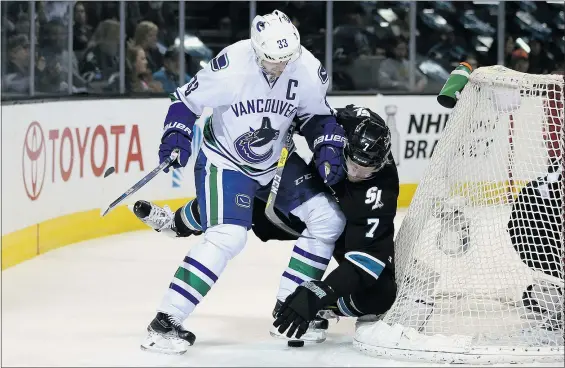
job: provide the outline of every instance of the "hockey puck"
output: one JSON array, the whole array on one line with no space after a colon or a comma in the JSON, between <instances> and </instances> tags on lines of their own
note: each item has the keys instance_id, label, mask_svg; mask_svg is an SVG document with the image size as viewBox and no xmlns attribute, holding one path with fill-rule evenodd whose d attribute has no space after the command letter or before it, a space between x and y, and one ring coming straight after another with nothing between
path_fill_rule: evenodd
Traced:
<instances>
[{"instance_id":1,"label":"hockey puck","mask_svg":"<svg viewBox=\"0 0 565 368\"><path fill-rule=\"evenodd\" d=\"M108 177L109 176L115 172L115 168L113 166L111 167L110 167L106 170L104 174L104 178Z\"/></svg>"},{"instance_id":2,"label":"hockey puck","mask_svg":"<svg viewBox=\"0 0 565 368\"><path fill-rule=\"evenodd\" d=\"M287 343L288 347L303 347L305 343L304 342L303 340L289 340Z\"/></svg>"}]
</instances>

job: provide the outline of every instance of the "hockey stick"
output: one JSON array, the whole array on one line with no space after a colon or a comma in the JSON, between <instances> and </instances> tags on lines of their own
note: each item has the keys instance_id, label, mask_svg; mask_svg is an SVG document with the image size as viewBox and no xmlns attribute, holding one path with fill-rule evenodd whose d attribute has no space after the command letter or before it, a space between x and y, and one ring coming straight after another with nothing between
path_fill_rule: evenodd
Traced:
<instances>
[{"instance_id":1,"label":"hockey stick","mask_svg":"<svg viewBox=\"0 0 565 368\"><path fill-rule=\"evenodd\" d=\"M282 230L294 236L314 239L314 238L302 235L287 225L279 218L275 212L275 204L286 161L288 157L289 151L293 143L293 136L296 124L293 122L290 127L285 138L285 143L280 155L280 156L271 186L270 191L265 210L265 215L271 222Z\"/></svg>"},{"instance_id":2,"label":"hockey stick","mask_svg":"<svg viewBox=\"0 0 565 368\"><path fill-rule=\"evenodd\" d=\"M177 159L179 154L179 150L175 149L171 154L171 156L164 161L144 177L127 190L109 205L106 209L102 209L100 213L101 217L103 217L116 207L120 203L140 189L151 180L156 176L163 170L171 166Z\"/></svg>"}]
</instances>

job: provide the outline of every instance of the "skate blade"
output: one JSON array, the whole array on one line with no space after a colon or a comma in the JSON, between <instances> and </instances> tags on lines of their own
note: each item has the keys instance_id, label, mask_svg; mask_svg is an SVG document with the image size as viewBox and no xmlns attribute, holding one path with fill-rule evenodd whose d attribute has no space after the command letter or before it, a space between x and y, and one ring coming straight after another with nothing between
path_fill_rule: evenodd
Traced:
<instances>
[{"instance_id":1,"label":"skate blade","mask_svg":"<svg viewBox=\"0 0 565 368\"><path fill-rule=\"evenodd\" d=\"M300 340L305 342L305 344L309 344L322 343L327 339L325 330L313 330L309 329L304 335L302 335L300 339L286 337L286 335L279 333L277 329L273 327L269 332L272 337L283 340L287 341L294 340Z\"/></svg>"},{"instance_id":2,"label":"skate blade","mask_svg":"<svg viewBox=\"0 0 565 368\"><path fill-rule=\"evenodd\" d=\"M175 338L168 338L161 336L157 334L150 334L146 339L146 341L140 345L141 350L145 351L158 353L170 355L181 355L186 353L190 345L187 341L181 339Z\"/></svg>"},{"instance_id":3,"label":"skate blade","mask_svg":"<svg viewBox=\"0 0 565 368\"><path fill-rule=\"evenodd\" d=\"M170 355L181 355L185 354L188 350L176 351L165 349L161 349L150 347L146 347L142 345L140 345L141 350L144 351L152 353L156 353Z\"/></svg>"}]
</instances>

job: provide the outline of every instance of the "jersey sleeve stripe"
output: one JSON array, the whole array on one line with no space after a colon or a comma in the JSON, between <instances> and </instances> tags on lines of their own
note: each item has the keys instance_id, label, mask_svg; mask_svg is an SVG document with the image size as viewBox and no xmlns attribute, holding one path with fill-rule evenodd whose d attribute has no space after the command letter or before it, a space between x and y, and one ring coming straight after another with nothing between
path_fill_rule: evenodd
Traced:
<instances>
[{"instance_id":1,"label":"jersey sleeve stripe","mask_svg":"<svg viewBox=\"0 0 565 368\"><path fill-rule=\"evenodd\" d=\"M337 302L338 309L346 316L353 317L357 317L357 315L350 311L343 299L343 297L340 297Z\"/></svg>"},{"instance_id":2,"label":"jersey sleeve stripe","mask_svg":"<svg viewBox=\"0 0 565 368\"><path fill-rule=\"evenodd\" d=\"M363 270L376 279L378 278L385 267L385 263L374 257L362 252L349 252L345 254L345 258L355 265Z\"/></svg>"}]
</instances>

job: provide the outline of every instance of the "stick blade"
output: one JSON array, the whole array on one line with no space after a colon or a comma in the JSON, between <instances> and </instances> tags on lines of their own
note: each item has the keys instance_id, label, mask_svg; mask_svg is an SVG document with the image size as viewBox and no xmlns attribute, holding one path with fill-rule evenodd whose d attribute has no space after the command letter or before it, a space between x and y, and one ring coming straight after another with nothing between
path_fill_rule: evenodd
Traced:
<instances>
[{"instance_id":1,"label":"stick blade","mask_svg":"<svg viewBox=\"0 0 565 368\"><path fill-rule=\"evenodd\" d=\"M111 208L112 207L107 207L106 209L102 208L100 211L100 216L103 217L110 212Z\"/></svg>"}]
</instances>

